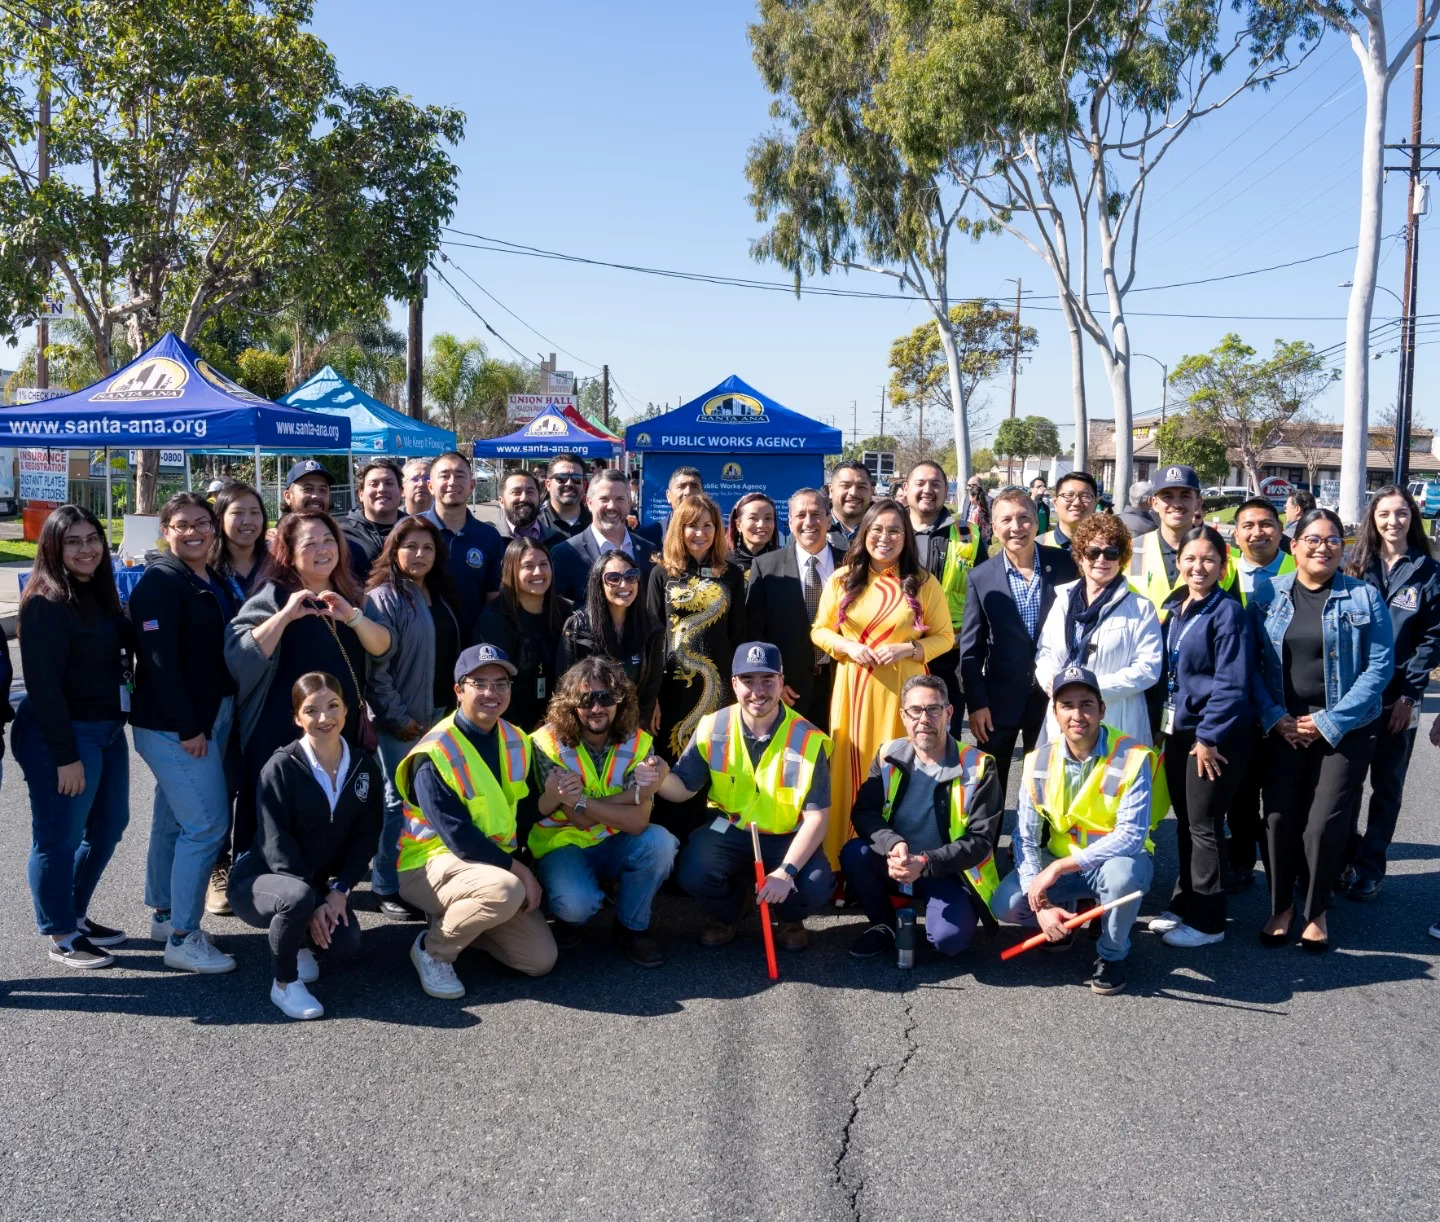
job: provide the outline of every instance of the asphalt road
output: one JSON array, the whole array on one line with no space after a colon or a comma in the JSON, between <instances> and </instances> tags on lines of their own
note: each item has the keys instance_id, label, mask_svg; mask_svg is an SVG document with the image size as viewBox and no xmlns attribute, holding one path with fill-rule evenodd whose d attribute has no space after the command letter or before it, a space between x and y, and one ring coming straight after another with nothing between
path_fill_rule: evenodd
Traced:
<instances>
[{"instance_id":1,"label":"asphalt road","mask_svg":"<svg viewBox=\"0 0 1440 1222\"><path fill-rule=\"evenodd\" d=\"M809 950L783 959L781 983L767 983L756 927L718 952L697 947L698 915L680 898L661 898L656 920L674 955L667 967L647 973L614 958L603 923L543 981L517 978L476 953L462 957L463 1005L422 995L405 953L416 928L363 913L367 960L315 985L328 1017L306 1025L285 1020L269 1002L265 938L232 919L209 919L212 932L241 962L231 976L195 977L165 970L157 946L134 937L112 970L81 974L50 964L34 927L24 874L29 815L19 771L7 759L0 794L0 1218L25 1220L395 1218L1092 1219L1433 1218L1440 1180L1434 1149L1440 1019L1435 943L1425 933L1440 912L1433 796L1440 787L1440 752L1420 744L1386 890L1373 906L1338 903L1328 957L1261 949L1255 937L1266 904L1257 890L1237 900L1225 944L1183 953L1139 932L1126 994L1100 999L1085 989L1086 947L999 963L1010 929L957 964L924 963L912 973L845 955L863 919L852 912L815 921ZM135 757L131 827L93 905L96 919L145 933L142 881L151 781ZM1165 825L1148 913L1159 912L1174 878L1173 822Z\"/></svg>"}]
</instances>

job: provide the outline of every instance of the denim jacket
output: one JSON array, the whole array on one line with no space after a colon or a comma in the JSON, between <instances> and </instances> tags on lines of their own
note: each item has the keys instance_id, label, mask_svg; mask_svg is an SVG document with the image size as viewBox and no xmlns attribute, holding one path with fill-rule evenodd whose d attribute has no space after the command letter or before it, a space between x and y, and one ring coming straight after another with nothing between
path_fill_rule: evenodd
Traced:
<instances>
[{"instance_id":1,"label":"denim jacket","mask_svg":"<svg viewBox=\"0 0 1440 1222\"><path fill-rule=\"evenodd\" d=\"M1335 747L1348 732L1372 722L1382 711L1382 695L1393 673L1393 629L1382 597L1367 583L1337 572L1322 614L1326 707L1312 714L1316 727L1327 742ZM1273 580L1274 598L1268 605L1252 605L1260 663L1252 681L1252 694L1260 715L1261 728L1268 734L1287 713L1284 703L1283 639L1293 615L1293 587L1297 575L1291 572Z\"/></svg>"}]
</instances>

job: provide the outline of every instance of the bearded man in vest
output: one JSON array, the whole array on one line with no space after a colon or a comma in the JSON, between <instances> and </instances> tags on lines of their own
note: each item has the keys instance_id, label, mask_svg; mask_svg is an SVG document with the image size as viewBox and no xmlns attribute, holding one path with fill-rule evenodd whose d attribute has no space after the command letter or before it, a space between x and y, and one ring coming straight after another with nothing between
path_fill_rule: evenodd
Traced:
<instances>
[{"instance_id":1,"label":"bearded man in vest","mask_svg":"<svg viewBox=\"0 0 1440 1222\"><path fill-rule=\"evenodd\" d=\"M1053 703L1062 738L1041 743L1024 761L1015 840L1016 870L1002 881L992 903L995 914L1005 920L1039 926L1051 943L1068 943L1071 937L1063 927L1083 897L1103 904L1134 892L1147 892L1153 877L1153 847L1148 836L1153 823L1155 756L1149 747L1103 724L1105 706L1094 674L1074 665L1059 672L1055 679ZM1093 992L1105 995L1121 992L1127 982L1123 963L1130 949L1130 931L1140 907L1139 897L1106 913L1089 982Z\"/></svg>"},{"instance_id":2,"label":"bearded man in vest","mask_svg":"<svg viewBox=\"0 0 1440 1222\"><path fill-rule=\"evenodd\" d=\"M850 816L857 835L841 850L840 861L850 895L859 902L871 923L850 949L852 957L867 958L895 951L895 909L889 897L903 887L910 887L929 942L940 955L957 956L969 947L979 918L993 925L989 904L999 884L992 846L999 836L1004 803L994 759L977 748L960 743L948 733L952 711L943 681L936 675L916 675L901 687L901 713L908 735L883 745L858 793Z\"/></svg>"},{"instance_id":3,"label":"bearded man in vest","mask_svg":"<svg viewBox=\"0 0 1440 1222\"><path fill-rule=\"evenodd\" d=\"M948 606L957 647L935 658L929 665L930 673L941 676L952 711L949 733L957 738L963 729L964 701L959 675L959 649L968 575L975 565L986 558L986 550L977 530L952 515L944 503L949 479L939 464L926 460L913 466L904 485L905 502L915 539L920 566L932 573L940 583Z\"/></svg>"},{"instance_id":4,"label":"bearded man in vest","mask_svg":"<svg viewBox=\"0 0 1440 1222\"><path fill-rule=\"evenodd\" d=\"M528 845L558 928L583 926L600 910L606 897L601 884L618 883L612 938L618 951L639 967L658 967L666 961L661 946L648 934L653 898L672 870L679 843L667 829L650 822L654 793L669 767L654 756L651 736L639 728L639 702L633 685L615 661L594 654L566 670L550 700L545 722L532 736L539 819L528 835Z\"/></svg>"},{"instance_id":5,"label":"bearded man in vest","mask_svg":"<svg viewBox=\"0 0 1440 1222\"><path fill-rule=\"evenodd\" d=\"M416 939L409 952L425 993L441 999L462 999L466 993L453 967L460 952L473 943L503 963L531 977L549 973L557 957L556 943L540 909L542 889L533 872L514 854L538 814L528 782L532 750L529 736L502 718L510 700L511 681L517 670L503 650L489 644L463 649L453 669L458 708L419 739L397 768L396 787L403 801L404 822L397 861L400 896L430 916L429 925Z\"/></svg>"},{"instance_id":6,"label":"bearded man in vest","mask_svg":"<svg viewBox=\"0 0 1440 1222\"><path fill-rule=\"evenodd\" d=\"M708 785L712 822L693 831L682 851L676 874L678 885L701 903L709 918L699 940L704 947L717 947L734 940L744 910L754 898L775 906L779 923L774 940L781 949L799 951L808 943L803 917L821 908L833 893L834 877L822 850L830 806L829 737L780 702L784 684L780 651L772 644L750 641L735 649L731 683L737 702L701 719L685 751L657 790L666 801L683 802ZM757 893L750 826L758 827L765 881Z\"/></svg>"},{"instance_id":7,"label":"bearded man in vest","mask_svg":"<svg viewBox=\"0 0 1440 1222\"><path fill-rule=\"evenodd\" d=\"M1152 496L1152 511L1158 523L1157 529L1136 539L1127 576L1131 585L1139 594L1150 599L1158 614L1166 598L1184 584L1178 572L1178 549L1182 536L1195 525L1203 510L1203 501L1199 479L1192 467L1182 465L1157 468ZM1230 590L1236 582L1234 564L1227 564L1219 583L1220 588Z\"/></svg>"}]
</instances>

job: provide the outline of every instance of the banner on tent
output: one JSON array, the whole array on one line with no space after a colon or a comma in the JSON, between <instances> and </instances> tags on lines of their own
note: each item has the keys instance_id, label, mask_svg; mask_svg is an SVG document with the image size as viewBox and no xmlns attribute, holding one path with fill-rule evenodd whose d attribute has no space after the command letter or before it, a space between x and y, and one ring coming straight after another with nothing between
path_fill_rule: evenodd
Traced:
<instances>
[{"instance_id":1,"label":"banner on tent","mask_svg":"<svg viewBox=\"0 0 1440 1222\"><path fill-rule=\"evenodd\" d=\"M701 472L707 494L718 504L728 523L729 512L740 498L752 492L764 493L776 500L777 529L788 534L788 497L796 488L822 485L824 475L823 460L820 456L784 457L773 455L722 455L673 453L653 453L646 456L641 489L642 522L667 521L671 511L664 495L672 472L679 466L693 466Z\"/></svg>"}]
</instances>

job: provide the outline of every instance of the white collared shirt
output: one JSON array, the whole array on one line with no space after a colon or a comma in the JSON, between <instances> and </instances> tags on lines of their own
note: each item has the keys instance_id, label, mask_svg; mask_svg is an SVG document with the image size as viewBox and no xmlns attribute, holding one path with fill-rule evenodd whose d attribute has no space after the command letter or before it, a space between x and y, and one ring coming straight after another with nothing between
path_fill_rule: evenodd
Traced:
<instances>
[{"instance_id":1,"label":"white collared shirt","mask_svg":"<svg viewBox=\"0 0 1440 1222\"><path fill-rule=\"evenodd\" d=\"M818 553L812 554L807 552L797 542L796 547L798 565L803 578L806 566L814 559L816 572L822 585L832 576L835 570L835 566L831 548L827 540Z\"/></svg>"},{"instance_id":2,"label":"white collared shirt","mask_svg":"<svg viewBox=\"0 0 1440 1222\"><path fill-rule=\"evenodd\" d=\"M602 534L596 523L592 522L590 530L598 548L597 555L602 556L613 550L625 550L632 558L639 559L631 536L627 529L624 544L618 547Z\"/></svg>"},{"instance_id":3,"label":"white collared shirt","mask_svg":"<svg viewBox=\"0 0 1440 1222\"><path fill-rule=\"evenodd\" d=\"M308 739L302 736L300 743L313 775L326 796L332 816L338 803L340 792L348 775L350 764L350 750L347 742L341 738L342 748L340 764L333 785L328 772L319 761Z\"/></svg>"}]
</instances>

